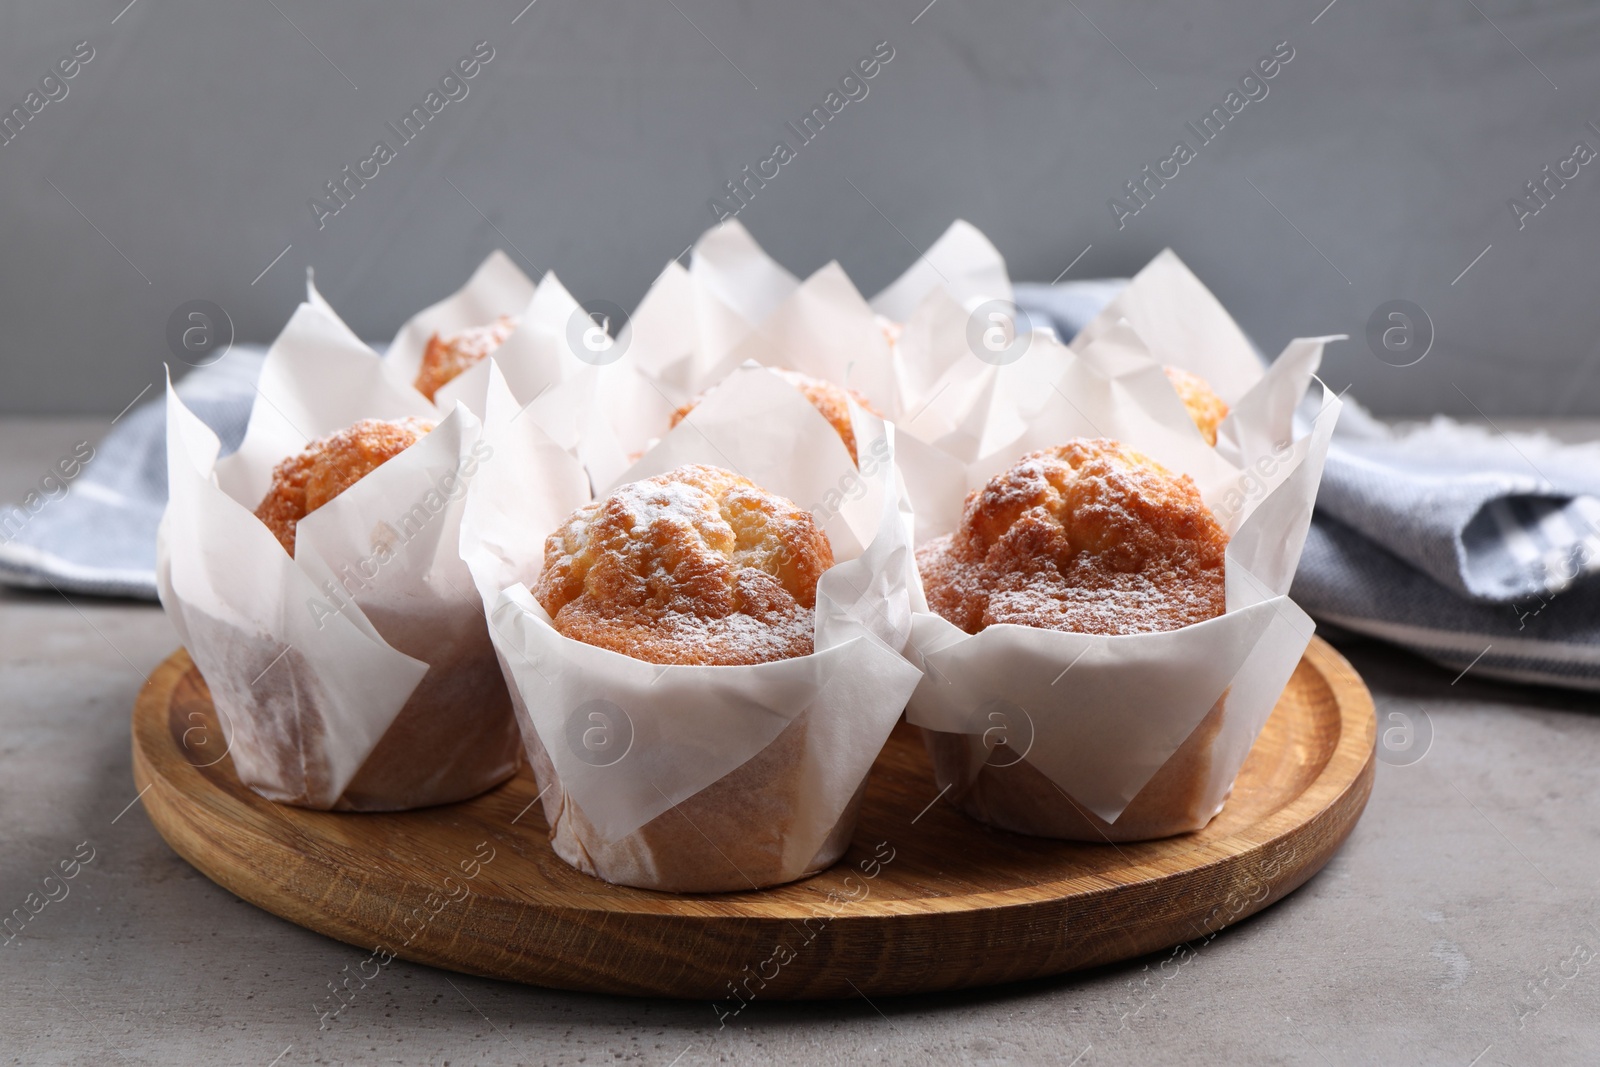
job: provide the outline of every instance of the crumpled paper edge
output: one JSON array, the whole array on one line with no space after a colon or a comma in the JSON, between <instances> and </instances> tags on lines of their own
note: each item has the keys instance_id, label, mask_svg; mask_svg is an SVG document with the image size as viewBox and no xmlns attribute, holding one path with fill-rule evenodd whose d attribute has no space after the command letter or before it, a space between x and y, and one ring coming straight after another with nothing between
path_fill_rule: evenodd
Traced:
<instances>
[{"instance_id":1,"label":"crumpled paper edge","mask_svg":"<svg viewBox=\"0 0 1600 1067\"><path fill-rule=\"evenodd\" d=\"M1226 668L1199 656L1194 669L1220 674L1203 685L1172 683L1166 722L1139 721L1143 734L1136 743L1108 741L1109 724L1075 730L1055 725L1069 714L1043 708L1045 741L1040 745L1036 720L1028 761L1100 818L1111 824L1225 693L1227 712L1214 754L1241 762L1313 633L1311 621L1285 596L1303 540L1340 401L1328 395L1309 432L1289 443L1294 414L1327 339L1297 339L1278 364L1264 374L1247 347L1218 344L1216 360L1248 358L1256 373L1240 397L1229 450L1210 454L1194 450L1198 436L1141 335L1122 314L1108 314L1095 330L1081 334L1066 365L1072 388L1031 415L1029 429L1036 437L1041 414L1054 407L1057 424L1044 437L1109 436L1146 451L1179 472L1193 473L1232 538L1228 559L1228 612L1218 619L1165 634L1100 637L1000 626L969 636L932 613L918 615L912 644L927 674L908 710L908 720L931 729L965 733L974 738L973 759L981 765L999 738L985 712L997 700L1023 707L1058 680L1087 691L1097 660L1144 659L1156 670L1171 654L1144 657L1126 650L1172 642L1222 642L1236 649ZM925 492L918 500L919 542L952 529L949 513L935 522L931 511L950 512L959 493L928 493L961 466L952 456L926 453L906 459L908 481ZM966 488L974 488L1032 448L1046 445L1024 438L968 468ZM939 693L940 677L971 676L969 664L988 664L988 672L1011 679L1004 685ZM1082 411L1083 392L1098 376L1112 419L1100 408ZM1074 759L1067 742L1099 757L1093 767ZM1113 421L1114 432L1097 432L1093 423ZM1074 422L1090 426L1089 432L1071 432ZM1046 667L1053 677L1037 684ZM994 667L1015 658L1008 670Z\"/></svg>"},{"instance_id":2,"label":"crumpled paper edge","mask_svg":"<svg viewBox=\"0 0 1600 1067\"><path fill-rule=\"evenodd\" d=\"M317 437L364 417L391 418L435 413L419 395L392 387L377 357L322 305L310 301L300 306L267 355L249 428L239 451L219 461L219 440L184 405L169 383L167 417L170 497L158 540L158 588L164 605L211 687L226 729L244 732L230 747L243 779L270 795L275 787L264 770L282 739L262 734L260 685L274 668L293 676L289 705L274 712L293 717L303 765L313 749L325 788L312 796L277 796L315 807L333 807L427 673L429 664L392 648L349 594L342 569L360 560L324 557L315 544L350 521L350 517L388 506L386 485L423 463L445 475L477 437L479 423L463 408L446 416L433 433L305 520L293 560L249 506L265 494L275 464ZM444 503L423 549L431 551L429 573L459 568L463 585L467 574L452 550L461 505ZM433 456L449 440L456 444L447 460Z\"/></svg>"},{"instance_id":3,"label":"crumpled paper edge","mask_svg":"<svg viewBox=\"0 0 1600 1067\"><path fill-rule=\"evenodd\" d=\"M823 575L818 591L817 651L810 656L745 667L699 667L654 665L557 635L525 586L540 570L544 527L527 528L516 545L504 534L510 514L481 518L475 508L492 507L503 494L489 481L472 488L462 546L493 620L492 631L511 682L529 711L531 723L565 790L607 839L617 840L736 769L763 750L800 711L822 707L859 735L841 749L845 758L827 771L838 777L826 788L844 794L819 807L814 796L797 842L813 831L831 831L850 802L920 675L899 653L910 622L910 599L904 588L910 557L908 502L899 485L893 458L893 428L883 426L888 458L875 469L878 518L874 535L857 558L845 558ZM725 444L753 463L760 449L722 436L748 419L748 405L757 401L771 411L787 410L819 449L831 443L851 492L863 481L831 427L796 391L758 368L745 368L745 390L721 388L628 473L628 480L693 461L728 467ZM635 708L634 745L666 742L721 750L715 762L669 753L656 762L659 773L629 784L578 759L565 737L561 711L579 699ZM517 431L528 461L524 482L559 459L532 428ZM490 390L488 427L497 442L509 423L507 399ZM849 526L841 510L823 524ZM729 731L741 729L746 735L730 746ZM807 861L817 850L794 845ZM808 729L826 727L813 713Z\"/></svg>"}]
</instances>

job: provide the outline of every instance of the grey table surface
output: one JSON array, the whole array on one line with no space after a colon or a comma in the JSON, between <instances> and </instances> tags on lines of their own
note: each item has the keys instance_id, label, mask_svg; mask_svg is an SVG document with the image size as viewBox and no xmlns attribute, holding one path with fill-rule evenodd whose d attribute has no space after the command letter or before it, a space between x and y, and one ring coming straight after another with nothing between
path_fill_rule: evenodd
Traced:
<instances>
[{"instance_id":1,"label":"grey table surface","mask_svg":"<svg viewBox=\"0 0 1600 1067\"><path fill-rule=\"evenodd\" d=\"M0 1063L306 1064L311 1063L635 1063L686 1066L709 1063L1066 1063L1475 1064L1600 1063L1600 765L1600 718L1589 695L1510 687L1450 674L1374 644L1345 645L1380 706L1424 711L1433 731L1425 756L1409 766L1380 765L1369 808L1347 843L1322 872L1286 900L1199 946L1078 975L947 995L802 1004L754 1003L723 1030L709 1003L621 999L520 987L396 961L325 1030L313 1005L366 954L260 911L210 882L166 847L138 805L130 767L129 710L144 677L178 642L157 606L0 591L0 910L20 906L62 859L94 850L61 899L47 905L0 954ZM16 495L66 448L105 429L97 420L0 421L0 500Z\"/></svg>"}]
</instances>

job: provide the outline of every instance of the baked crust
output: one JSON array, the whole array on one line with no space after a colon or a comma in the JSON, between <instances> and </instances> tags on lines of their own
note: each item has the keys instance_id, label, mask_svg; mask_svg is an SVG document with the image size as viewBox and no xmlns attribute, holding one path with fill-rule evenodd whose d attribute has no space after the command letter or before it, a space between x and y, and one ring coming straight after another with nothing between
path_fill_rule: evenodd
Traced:
<instances>
[{"instance_id":1,"label":"baked crust","mask_svg":"<svg viewBox=\"0 0 1600 1067\"><path fill-rule=\"evenodd\" d=\"M438 389L495 351L516 328L516 320L509 316L500 316L494 323L475 327L444 337L435 332L429 339L414 386L431 401Z\"/></svg>"},{"instance_id":2,"label":"baked crust","mask_svg":"<svg viewBox=\"0 0 1600 1067\"><path fill-rule=\"evenodd\" d=\"M295 550L295 532L298 521L338 496L361 478L409 447L435 426L431 421L415 418L396 420L361 420L346 429L309 443L301 453L284 459L274 470L270 488L254 513L269 528L292 557Z\"/></svg>"},{"instance_id":3,"label":"baked crust","mask_svg":"<svg viewBox=\"0 0 1600 1067\"><path fill-rule=\"evenodd\" d=\"M855 391L791 370L779 368L768 368L804 395L809 402L829 421L845 445L853 462L859 464L855 436L850 416L848 399L853 399L862 407L873 414L883 417L865 397ZM703 393L692 401L676 410L672 417L671 426L675 427L705 398Z\"/></svg>"},{"instance_id":4,"label":"baked crust","mask_svg":"<svg viewBox=\"0 0 1600 1067\"><path fill-rule=\"evenodd\" d=\"M1108 439L1077 439L1063 446L1032 453L967 496L958 530L921 546L916 556L931 609L970 634L1001 622L1085 633L1122 634L1171 630L1222 614L1225 608L1224 557L1228 540L1188 476L1175 476L1147 457Z\"/></svg>"},{"instance_id":5,"label":"baked crust","mask_svg":"<svg viewBox=\"0 0 1600 1067\"><path fill-rule=\"evenodd\" d=\"M685 466L668 473L623 486L578 510L545 541L544 571L532 591L564 636L647 661L666 664L743 665L811 654L817 579L834 563L830 542L808 512L732 472L709 466Z\"/></svg>"},{"instance_id":6,"label":"baked crust","mask_svg":"<svg viewBox=\"0 0 1600 1067\"><path fill-rule=\"evenodd\" d=\"M1219 425L1229 413L1229 407L1203 378L1175 366L1167 365L1163 369L1196 426L1211 446L1216 446Z\"/></svg>"}]
</instances>

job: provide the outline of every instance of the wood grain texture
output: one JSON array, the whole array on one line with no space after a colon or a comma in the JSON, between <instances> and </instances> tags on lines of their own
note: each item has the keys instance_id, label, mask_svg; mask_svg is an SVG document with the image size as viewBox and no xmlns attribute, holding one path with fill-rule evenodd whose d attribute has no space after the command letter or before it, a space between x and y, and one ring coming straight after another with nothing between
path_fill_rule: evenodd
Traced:
<instances>
[{"instance_id":1,"label":"wood grain texture","mask_svg":"<svg viewBox=\"0 0 1600 1067\"><path fill-rule=\"evenodd\" d=\"M568 868L550 849L533 779L525 770L489 794L464 803L399 814L328 813L274 805L242 786L232 771L204 682L182 650L157 667L133 711L133 766L148 815L171 847L215 882L272 913L350 944L457 971L547 986L596 992L710 999L725 1013L750 1000L892 995L1001 983L1099 965L1200 938L1282 898L1320 869L1346 837L1365 806L1373 779L1376 724L1370 695L1348 663L1315 638L1247 760L1226 810L1202 831L1150 843L1088 845L1018 836L980 826L938 799L925 752L912 729L898 726L873 770L854 843L837 866L801 883L748 893L680 896L610 886Z\"/></svg>"}]
</instances>

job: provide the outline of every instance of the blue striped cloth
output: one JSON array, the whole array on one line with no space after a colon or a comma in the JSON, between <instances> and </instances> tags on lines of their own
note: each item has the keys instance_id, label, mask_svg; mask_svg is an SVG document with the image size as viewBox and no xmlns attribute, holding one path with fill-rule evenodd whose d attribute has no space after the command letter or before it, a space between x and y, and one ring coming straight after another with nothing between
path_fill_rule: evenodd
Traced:
<instances>
[{"instance_id":1,"label":"blue striped cloth","mask_svg":"<svg viewBox=\"0 0 1600 1067\"><path fill-rule=\"evenodd\" d=\"M1600 690L1600 560L1600 444L1566 446L1539 435L1508 435L1443 419L1400 433L1375 426L1357 409L1350 426L1336 433L1292 596L1320 621L1407 647L1454 670L1526 682Z\"/></svg>"},{"instance_id":2,"label":"blue striped cloth","mask_svg":"<svg viewBox=\"0 0 1600 1067\"><path fill-rule=\"evenodd\" d=\"M149 391L150 398L121 416L104 439L94 444L94 455L61 494L36 500L32 511L25 500L0 505L0 583L90 595L155 600L155 537L167 496L164 389L158 381ZM224 453L235 450L243 438L266 349L237 345L217 362L193 370L176 386L185 403L219 435Z\"/></svg>"},{"instance_id":3,"label":"blue striped cloth","mask_svg":"<svg viewBox=\"0 0 1600 1067\"><path fill-rule=\"evenodd\" d=\"M1451 669L1524 682L1600 690L1600 543L1600 445L1565 446L1538 435L1508 435L1443 419L1403 432L1377 423L1347 396L1292 594L1318 622L1404 646ZM164 403L155 398L129 412L97 447L95 457L65 495L47 503L21 523L0 505L0 582L77 593L154 599L154 541L165 498ZM218 432L226 452L242 439L263 354L261 349L237 348L222 361L194 371L177 386L187 403ZM1103 280L1053 286L1018 284L1016 302L1031 320L1069 339L1103 307L1123 282Z\"/></svg>"}]
</instances>

